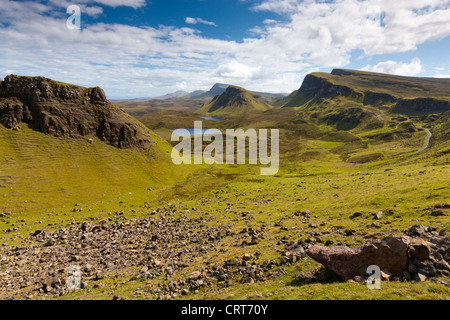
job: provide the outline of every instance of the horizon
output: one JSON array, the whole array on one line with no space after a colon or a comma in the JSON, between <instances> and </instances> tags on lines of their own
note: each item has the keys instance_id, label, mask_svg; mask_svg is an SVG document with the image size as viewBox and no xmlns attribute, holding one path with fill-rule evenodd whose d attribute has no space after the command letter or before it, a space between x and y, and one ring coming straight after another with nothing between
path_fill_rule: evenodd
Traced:
<instances>
[{"instance_id":1,"label":"horizon","mask_svg":"<svg viewBox=\"0 0 450 320\"><path fill-rule=\"evenodd\" d=\"M2 55L0 62L0 79L9 74L45 77L86 87L98 86L104 89L109 99L117 100L158 97L178 91L209 90L214 83L232 84L251 91L288 94L300 87L305 76L312 72L329 72L333 69L349 69L407 76L438 78L450 78L450 58L447 53L450 48L450 1L400 1L392 4L382 0L338 0L334 1L294 0L162 1L126 0L107 1L101 0L58 1L54 0L28 1L0 0L0 48ZM66 24L72 13L67 13L68 6L74 4L81 8L80 29L70 30Z\"/></svg>"}]
</instances>

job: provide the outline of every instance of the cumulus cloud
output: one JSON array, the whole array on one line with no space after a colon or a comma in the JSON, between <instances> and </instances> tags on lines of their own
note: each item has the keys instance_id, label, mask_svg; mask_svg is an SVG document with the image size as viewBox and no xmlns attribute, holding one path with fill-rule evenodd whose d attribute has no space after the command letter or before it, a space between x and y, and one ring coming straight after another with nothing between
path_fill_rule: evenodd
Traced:
<instances>
[{"instance_id":1,"label":"cumulus cloud","mask_svg":"<svg viewBox=\"0 0 450 320\"><path fill-rule=\"evenodd\" d=\"M159 95L172 89L177 90L176 84L183 83L185 90L206 89L215 82L230 82L257 91L288 92L297 89L306 73L320 69L347 66L355 50L362 50L365 56L412 51L425 42L443 38L450 35L450 0L399 0L395 1L377 0L337 0L333 1L311 0L265 0L255 2L254 10L263 10L283 14L281 21L263 21L241 42L208 38L192 28L167 26L145 27L99 23L82 26L82 30L67 30L66 25L67 15L64 8L49 1L45 2L0 0L0 77L13 73L27 75L43 75L67 82L89 86L102 86L110 97L130 97ZM422 70L422 61L414 59L410 62L387 62L365 67L382 72L416 74ZM93 8L91 14L99 14L100 10L95 8L107 2L109 6L126 5L137 8L145 5L145 1L98 0L78 0L78 4ZM189 24L209 22L203 19L187 17L185 22ZM50 0L63 5L63 1Z\"/></svg>"},{"instance_id":2,"label":"cumulus cloud","mask_svg":"<svg viewBox=\"0 0 450 320\"><path fill-rule=\"evenodd\" d=\"M389 61L381 62L374 66L368 65L360 70L366 71L370 71L374 72L391 74L409 76L413 76L419 74L423 69L422 64L420 59L416 57L412 59L410 63L405 63L393 61Z\"/></svg>"},{"instance_id":3,"label":"cumulus cloud","mask_svg":"<svg viewBox=\"0 0 450 320\"><path fill-rule=\"evenodd\" d=\"M186 23L191 24L204 24L214 26L218 26L213 22L212 22L198 18L186 17L185 20Z\"/></svg>"},{"instance_id":4,"label":"cumulus cloud","mask_svg":"<svg viewBox=\"0 0 450 320\"><path fill-rule=\"evenodd\" d=\"M253 78L258 72L258 68L250 67L239 62L235 60L233 60L226 63L220 65L217 69L215 73L220 77L224 78L239 79L243 79L245 80Z\"/></svg>"},{"instance_id":5,"label":"cumulus cloud","mask_svg":"<svg viewBox=\"0 0 450 320\"><path fill-rule=\"evenodd\" d=\"M78 4L76 5L84 4L88 5L95 4L99 4L112 7L118 7L122 6L131 7L135 9L142 7L146 5L146 0L49 0L48 2L54 5L65 7L72 4Z\"/></svg>"},{"instance_id":6,"label":"cumulus cloud","mask_svg":"<svg viewBox=\"0 0 450 320\"><path fill-rule=\"evenodd\" d=\"M267 0L259 3L253 6L253 10L258 11L270 11L278 13L289 13L294 11L301 5L301 1L295 0Z\"/></svg>"}]
</instances>

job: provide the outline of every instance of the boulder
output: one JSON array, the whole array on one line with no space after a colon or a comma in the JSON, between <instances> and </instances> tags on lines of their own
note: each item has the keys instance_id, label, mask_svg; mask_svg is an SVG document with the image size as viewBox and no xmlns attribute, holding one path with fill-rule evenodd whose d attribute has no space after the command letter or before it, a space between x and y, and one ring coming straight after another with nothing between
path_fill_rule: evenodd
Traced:
<instances>
[{"instance_id":1,"label":"boulder","mask_svg":"<svg viewBox=\"0 0 450 320\"><path fill-rule=\"evenodd\" d=\"M374 219L377 219L378 220L382 218L383 216L383 211L378 211L378 212L374 214Z\"/></svg>"},{"instance_id":2,"label":"boulder","mask_svg":"<svg viewBox=\"0 0 450 320\"><path fill-rule=\"evenodd\" d=\"M420 238L413 238L410 243L408 248L409 252L409 257L412 259L416 258L419 259L430 259L431 249L430 247L426 241Z\"/></svg>"},{"instance_id":3,"label":"boulder","mask_svg":"<svg viewBox=\"0 0 450 320\"><path fill-rule=\"evenodd\" d=\"M343 246L326 247L314 245L307 251L307 255L327 268L333 271L343 279L348 280L358 276L365 276L367 267L371 265L377 265L386 273L388 272L394 275L403 275L403 271L407 269L408 265L408 245L411 239L406 236L390 236L380 240L375 240L355 248Z\"/></svg>"}]
</instances>

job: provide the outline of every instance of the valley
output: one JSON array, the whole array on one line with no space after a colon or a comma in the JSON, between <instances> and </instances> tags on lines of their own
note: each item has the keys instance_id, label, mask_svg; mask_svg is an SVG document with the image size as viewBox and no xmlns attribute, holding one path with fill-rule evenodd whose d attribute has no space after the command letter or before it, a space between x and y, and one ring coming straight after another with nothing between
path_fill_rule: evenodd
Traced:
<instances>
[{"instance_id":1,"label":"valley","mask_svg":"<svg viewBox=\"0 0 450 320\"><path fill-rule=\"evenodd\" d=\"M237 299L241 300L354 299L448 299L450 280L449 260L450 203L450 80L391 76L350 70L336 70L329 74L314 73L306 77L301 87L289 95L270 100L240 87L228 86L213 96L180 96L150 101L109 101L93 98L90 88L78 88L41 80L47 96L36 99L31 92L0 91L0 286L0 299ZM382 282L380 290L368 290L364 279L344 280L305 253L314 245L355 247L393 235L409 235L420 229L417 237L430 241L435 260L445 267L433 270L430 265L424 280L418 272L393 276ZM279 129L280 169L274 176L260 176L259 165L216 164L176 165L170 160L172 130L193 127L195 121L202 121L203 128L232 129ZM67 267L77 265L82 272L82 284L79 290L67 290ZM51 116L44 127L35 121L40 114ZM72 116L81 106L85 109L82 117Z\"/></svg>"}]
</instances>

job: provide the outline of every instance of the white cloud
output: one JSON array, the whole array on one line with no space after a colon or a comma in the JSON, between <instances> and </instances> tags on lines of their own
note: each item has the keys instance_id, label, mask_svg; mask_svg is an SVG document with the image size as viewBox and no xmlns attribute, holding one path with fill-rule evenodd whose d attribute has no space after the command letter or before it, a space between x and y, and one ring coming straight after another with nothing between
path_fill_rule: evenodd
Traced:
<instances>
[{"instance_id":1,"label":"white cloud","mask_svg":"<svg viewBox=\"0 0 450 320\"><path fill-rule=\"evenodd\" d=\"M423 69L420 59L416 57L412 59L410 63L405 63L393 61L389 61L381 62L374 66L368 65L360 70L391 74L409 76L413 76L419 74Z\"/></svg>"},{"instance_id":2,"label":"white cloud","mask_svg":"<svg viewBox=\"0 0 450 320\"><path fill-rule=\"evenodd\" d=\"M256 76L259 68L250 67L243 64L235 60L228 61L230 62L222 64L216 69L215 73L218 77L244 80L250 79Z\"/></svg>"},{"instance_id":3,"label":"white cloud","mask_svg":"<svg viewBox=\"0 0 450 320\"><path fill-rule=\"evenodd\" d=\"M301 2L302 1L294 0L267 0L261 2L254 6L253 5L253 10L258 11L270 11L278 13L289 13L294 11L300 6Z\"/></svg>"},{"instance_id":4,"label":"white cloud","mask_svg":"<svg viewBox=\"0 0 450 320\"><path fill-rule=\"evenodd\" d=\"M131 7L135 9L146 5L146 1L144 0L94 0L88 2L92 2L98 3L112 7L127 6Z\"/></svg>"},{"instance_id":5,"label":"white cloud","mask_svg":"<svg viewBox=\"0 0 450 320\"><path fill-rule=\"evenodd\" d=\"M434 76L437 78L445 78L450 79L450 74L438 74Z\"/></svg>"},{"instance_id":6,"label":"white cloud","mask_svg":"<svg viewBox=\"0 0 450 320\"><path fill-rule=\"evenodd\" d=\"M179 90L176 84L182 83L184 90L206 89L216 82L231 82L254 91L288 92L297 89L306 73L320 69L347 66L354 50L363 50L364 56L411 51L421 44L450 35L450 0L399 0L395 1L377 0L337 0L333 1L311 0L270 0L258 1L255 10L270 10L284 15L281 21L263 21L252 30L256 32L239 42L207 38L193 28L177 28L169 26L147 27L134 27L125 25L100 23L83 26L81 31L71 31L66 28L67 15L62 5L75 2L50 0L56 2L25 2L0 0L0 78L12 71L17 74L30 75L41 75L76 84L104 87L109 97L157 96L162 93ZM421 60L413 60L407 63L397 62L386 62L367 67L387 72L415 74L423 69ZM102 1L78 0L79 4L91 8L90 15L100 14ZM137 8L145 5L145 1L124 1L107 1L110 6L126 5ZM187 17L186 23L206 23L204 19Z\"/></svg>"},{"instance_id":7,"label":"white cloud","mask_svg":"<svg viewBox=\"0 0 450 320\"><path fill-rule=\"evenodd\" d=\"M277 22L276 20L270 19L265 19L263 22L263 24L273 24Z\"/></svg>"},{"instance_id":8,"label":"white cloud","mask_svg":"<svg viewBox=\"0 0 450 320\"><path fill-rule=\"evenodd\" d=\"M135 9L142 7L146 5L146 0L49 0L48 2L54 5L62 7L66 7L69 5L74 4L78 5L83 4L99 4L112 7L117 7L124 6L131 7Z\"/></svg>"},{"instance_id":9,"label":"white cloud","mask_svg":"<svg viewBox=\"0 0 450 320\"><path fill-rule=\"evenodd\" d=\"M218 26L213 22L208 21L201 19L203 18L198 18L186 17L185 20L186 23L191 24L204 24L214 26Z\"/></svg>"}]
</instances>

